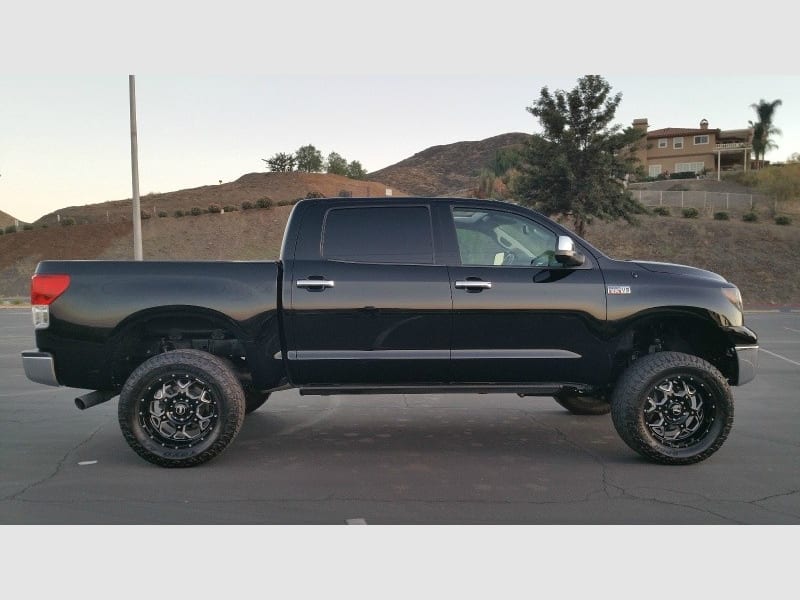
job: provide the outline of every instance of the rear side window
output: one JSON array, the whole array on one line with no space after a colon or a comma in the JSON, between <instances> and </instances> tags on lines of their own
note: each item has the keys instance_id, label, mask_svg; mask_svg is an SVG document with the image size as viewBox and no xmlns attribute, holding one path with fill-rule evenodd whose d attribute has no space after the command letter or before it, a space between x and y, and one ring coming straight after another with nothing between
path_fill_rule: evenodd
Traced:
<instances>
[{"instance_id":1,"label":"rear side window","mask_svg":"<svg viewBox=\"0 0 800 600\"><path fill-rule=\"evenodd\" d=\"M327 213L324 226L322 256L327 259L357 262L405 264L434 264L431 220L428 208L423 206L402 207L359 207L332 209Z\"/></svg>"}]
</instances>

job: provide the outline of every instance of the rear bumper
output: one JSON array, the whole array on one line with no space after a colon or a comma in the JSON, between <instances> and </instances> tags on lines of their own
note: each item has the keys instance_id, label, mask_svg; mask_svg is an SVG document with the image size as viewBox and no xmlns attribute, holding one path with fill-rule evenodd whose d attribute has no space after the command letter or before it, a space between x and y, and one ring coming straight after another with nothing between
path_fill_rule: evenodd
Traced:
<instances>
[{"instance_id":1,"label":"rear bumper","mask_svg":"<svg viewBox=\"0 0 800 600\"><path fill-rule=\"evenodd\" d=\"M748 345L746 346L735 346L736 355L738 367L738 379L735 385L742 385L753 380L756 374L758 363L758 357L759 345Z\"/></svg>"},{"instance_id":2,"label":"rear bumper","mask_svg":"<svg viewBox=\"0 0 800 600\"><path fill-rule=\"evenodd\" d=\"M35 382L51 386L60 386L55 373L55 368L53 356L49 353L34 351L26 351L22 353L22 360L25 373L28 379Z\"/></svg>"}]
</instances>

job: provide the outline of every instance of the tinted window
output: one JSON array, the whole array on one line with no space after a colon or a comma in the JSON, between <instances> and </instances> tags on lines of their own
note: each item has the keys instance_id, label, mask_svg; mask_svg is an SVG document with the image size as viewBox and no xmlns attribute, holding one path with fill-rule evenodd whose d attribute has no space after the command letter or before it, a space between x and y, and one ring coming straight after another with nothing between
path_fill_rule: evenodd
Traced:
<instances>
[{"instance_id":1,"label":"tinted window","mask_svg":"<svg viewBox=\"0 0 800 600\"><path fill-rule=\"evenodd\" d=\"M555 234L534 221L505 211L468 209L455 208L453 213L462 265L527 266L560 266L554 257L557 238Z\"/></svg>"},{"instance_id":2,"label":"tinted window","mask_svg":"<svg viewBox=\"0 0 800 600\"><path fill-rule=\"evenodd\" d=\"M327 214L324 227L323 254L324 258L357 262L419 264L433 264L433 247L431 223L427 207L355 207L351 208L332 209Z\"/></svg>"}]
</instances>

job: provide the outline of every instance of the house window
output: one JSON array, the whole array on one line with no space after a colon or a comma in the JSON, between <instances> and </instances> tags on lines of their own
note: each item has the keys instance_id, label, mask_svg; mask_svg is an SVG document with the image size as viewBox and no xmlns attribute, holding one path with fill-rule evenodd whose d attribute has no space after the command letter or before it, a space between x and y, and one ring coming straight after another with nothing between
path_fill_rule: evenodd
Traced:
<instances>
[{"instance_id":1,"label":"house window","mask_svg":"<svg viewBox=\"0 0 800 600\"><path fill-rule=\"evenodd\" d=\"M686 163L676 163L675 168L676 173L686 172L690 172L699 173L703 171L705 167L705 162L688 162Z\"/></svg>"},{"instance_id":2,"label":"house window","mask_svg":"<svg viewBox=\"0 0 800 600\"><path fill-rule=\"evenodd\" d=\"M661 174L662 170L662 168L660 164L655 164L657 165L650 165L649 168L648 173L650 177L656 177Z\"/></svg>"},{"instance_id":3,"label":"house window","mask_svg":"<svg viewBox=\"0 0 800 600\"><path fill-rule=\"evenodd\" d=\"M658 148L667 148L668 146L668 139L664 138L660 138L662 139L658 139Z\"/></svg>"},{"instance_id":4,"label":"house window","mask_svg":"<svg viewBox=\"0 0 800 600\"><path fill-rule=\"evenodd\" d=\"M673 138L673 148L676 149L682 149L683 147L683 137L675 137L677 138Z\"/></svg>"},{"instance_id":5,"label":"house window","mask_svg":"<svg viewBox=\"0 0 800 600\"><path fill-rule=\"evenodd\" d=\"M698 136L694 136L694 145L699 145L708 144L709 142L709 136L707 135L696 135Z\"/></svg>"}]
</instances>

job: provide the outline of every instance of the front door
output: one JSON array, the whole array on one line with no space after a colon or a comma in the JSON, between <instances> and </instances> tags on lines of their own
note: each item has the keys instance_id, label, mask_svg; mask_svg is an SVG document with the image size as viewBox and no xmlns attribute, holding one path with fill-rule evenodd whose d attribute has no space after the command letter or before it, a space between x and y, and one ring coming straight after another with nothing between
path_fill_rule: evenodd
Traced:
<instances>
[{"instance_id":1,"label":"front door","mask_svg":"<svg viewBox=\"0 0 800 600\"><path fill-rule=\"evenodd\" d=\"M449 267L453 304L452 380L476 383L520 383L593 382L609 360L600 336L600 328L605 319L606 301L604 284L601 272L591 256L581 267L562 267L554 258L558 235L545 221L500 209L456 205L451 212L458 245L459 263Z\"/></svg>"}]
</instances>

